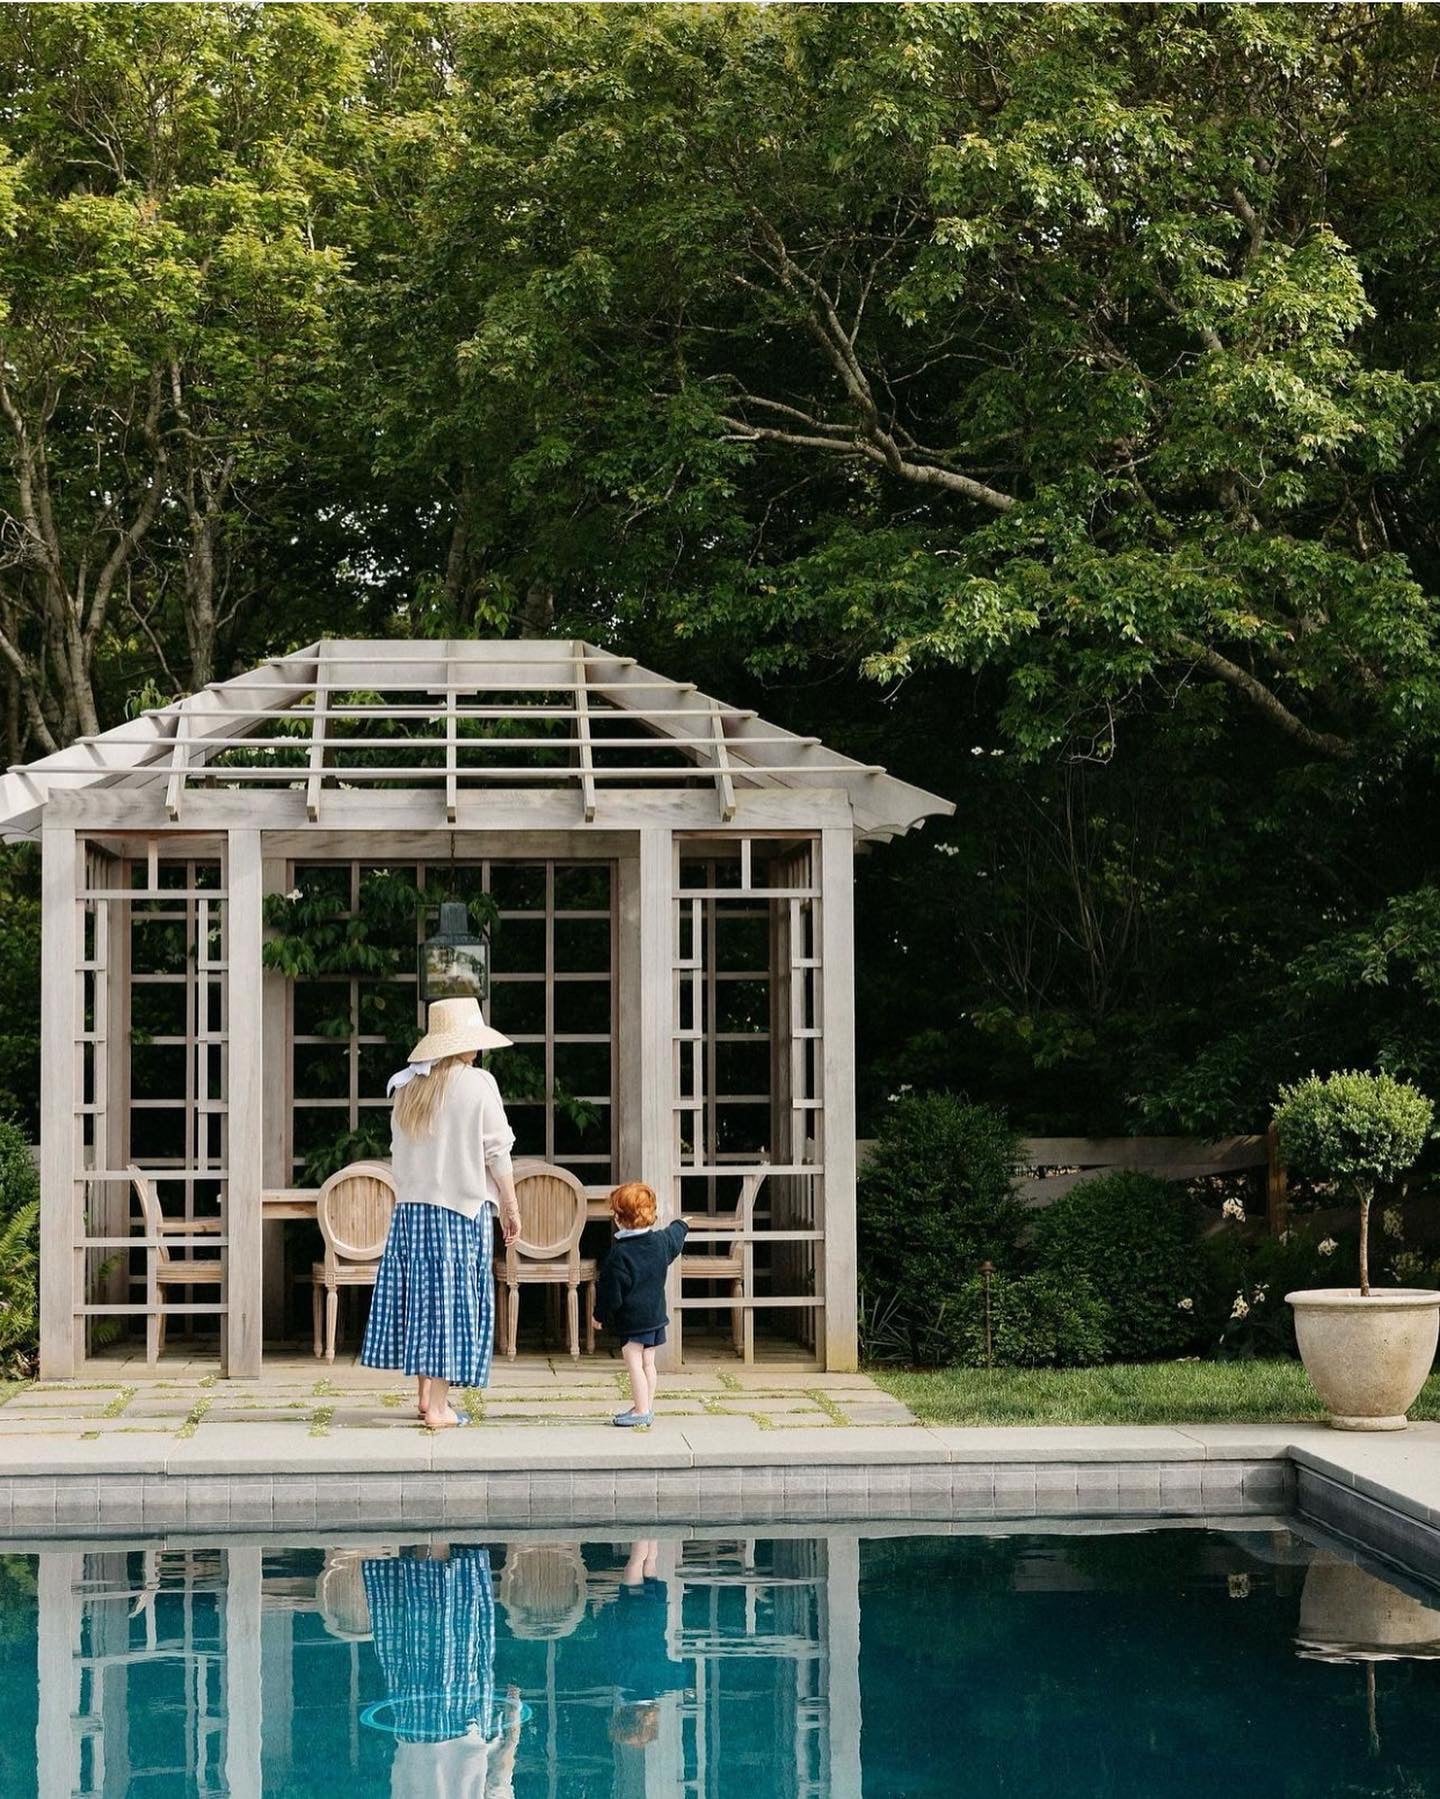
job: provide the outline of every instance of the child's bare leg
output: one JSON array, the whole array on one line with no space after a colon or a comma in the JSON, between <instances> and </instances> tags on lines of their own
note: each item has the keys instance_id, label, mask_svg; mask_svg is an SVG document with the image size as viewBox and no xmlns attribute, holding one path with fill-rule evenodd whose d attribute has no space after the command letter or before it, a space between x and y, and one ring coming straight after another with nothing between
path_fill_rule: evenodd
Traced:
<instances>
[{"instance_id":1,"label":"child's bare leg","mask_svg":"<svg viewBox=\"0 0 1440 1799\"><path fill-rule=\"evenodd\" d=\"M632 1408L636 1413L643 1414L649 1410L649 1387L644 1365L644 1357L646 1353L638 1343L629 1340L623 1344L621 1354L630 1380Z\"/></svg>"},{"instance_id":2,"label":"child's bare leg","mask_svg":"<svg viewBox=\"0 0 1440 1799\"><path fill-rule=\"evenodd\" d=\"M641 1539L633 1543L622 1577L622 1585L635 1586L641 1585L644 1577L647 1554L653 1547L649 1540Z\"/></svg>"},{"instance_id":3,"label":"child's bare leg","mask_svg":"<svg viewBox=\"0 0 1440 1799\"><path fill-rule=\"evenodd\" d=\"M644 1409L647 1413L653 1413L655 1402L657 1382L656 1355L654 1347L646 1347L643 1351L643 1367L646 1383L646 1394L647 1402Z\"/></svg>"},{"instance_id":4,"label":"child's bare leg","mask_svg":"<svg viewBox=\"0 0 1440 1799\"><path fill-rule=\"evenodd\" d=\"M417 1376L417 1412L420 1417L424 1418L429 1406L430 1376Z\"/></svg>"}]
</instances>

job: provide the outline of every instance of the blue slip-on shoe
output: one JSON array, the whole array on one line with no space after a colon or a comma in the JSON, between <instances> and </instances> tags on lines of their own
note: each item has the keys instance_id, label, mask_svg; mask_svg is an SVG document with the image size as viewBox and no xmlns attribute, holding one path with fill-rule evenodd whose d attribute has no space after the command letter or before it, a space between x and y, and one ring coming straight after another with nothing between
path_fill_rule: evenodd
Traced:
<instances>
[{"instance_id":1,"label":"blue slip-on shoe","mask_svg":"<svg viewBox=\"0 0 1440 1799\"><path fill-rule=\"evenodd\" d=\"M613 1421L615 1426L623 1428L649 1428L653 1422L653 1413L638 1413L632 1409L614 1416Z\"/></svg>"}]
</instances>

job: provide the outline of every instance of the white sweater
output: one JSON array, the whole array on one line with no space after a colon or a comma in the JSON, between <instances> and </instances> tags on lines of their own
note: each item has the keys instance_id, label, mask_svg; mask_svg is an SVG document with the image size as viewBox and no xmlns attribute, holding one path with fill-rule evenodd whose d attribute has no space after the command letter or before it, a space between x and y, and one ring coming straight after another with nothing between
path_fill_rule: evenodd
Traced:
<instances>
[{"instance_id":1,"label":"white sweater","mask_svg":"<svg viewBox=\"0 0 1440 1799\"><path fill-rule=\"evenodd\" d=\"M498 1085L489 1072L473 1066L456 1071L431 1134L416 1138L392 1129L392 1169L398 1203L429 1204L451 1209L473 1220L487 1202L498 1209L500 1199L493 1173L510 1171L514 1133L508 1124Z\"/></svg>"}]
</instances>

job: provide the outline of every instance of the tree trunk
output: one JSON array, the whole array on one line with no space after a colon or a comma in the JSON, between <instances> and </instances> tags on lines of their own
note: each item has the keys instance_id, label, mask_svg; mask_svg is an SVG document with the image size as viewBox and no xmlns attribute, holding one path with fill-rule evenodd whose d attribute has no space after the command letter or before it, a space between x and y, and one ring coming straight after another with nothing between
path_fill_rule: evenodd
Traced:
<instances>
[{"instance_id":1,"label":"tree trunk","mask_svg":"<svg viewBox=\"0 0 1440 1799\"><path fill-rule=\"evenodd\" d=\"M519 636L528 640L547 637L553 628L555 600L554 588L547 582L536 578L528 587L519 617Z\"/></svg>"},{"instance_id":2,"label":"tree trunk","mask_svg":"<svg viewBox=\"0 0 1440 1799\"><path fill-rule=\"evenodd\" d=\"M1359 1278L1361 1295L1369 1297L1371 1291L1369 1279L1369 1237L1370 1217L1374 1188L1364 1183L1359 1189L1360 1217L1359 1260Z\"/></svg>"}]
</instances>

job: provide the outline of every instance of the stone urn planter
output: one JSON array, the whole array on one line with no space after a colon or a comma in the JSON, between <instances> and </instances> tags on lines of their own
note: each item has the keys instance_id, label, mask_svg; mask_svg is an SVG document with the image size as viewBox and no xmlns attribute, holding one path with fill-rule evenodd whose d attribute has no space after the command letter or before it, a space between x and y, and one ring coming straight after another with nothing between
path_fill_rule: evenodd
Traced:
<instances>
[{"instance_id":1,"label":"stone urn planter","mask_svg":"<svg viewBox=\"0 0 1440 1799\"><path fill-rule=\"evenodd\" d=\"M1286 1295L1294 1311L1297 1343L1306 1371L1337 1428L1356 1430L1398 1430L1407 1427L1407 1410L1419 1393L1433 1364L1440 1324L1440 1293L1422 1289L1373 1288L1370 1279L1370 1220L1376 1192L1412 1168L1431 1132L1435 1106L1417 1088L1388 1074L1352 1070L1311 1077L1281 1089L1273 1124L1281 1156L1295 1171L1347 1192L1359 1203L1358 1288L1308 1289Z\"/></svg>"},{"instance_id":2,"label":"stone urn planter","mask_svg":"<svg viewBox=\"0 0 1440 1799\"><path fill-rule=\"evenodd\" d=\"M1335 1428L1351 1430L1398 1430L1406 1428L1408 1409L1418 1395L1433 1365L1440 1328L1440 1291L1397 1288L1373 1290L1366 1296L1355 1288L1296 1290L1285 1297L1294 1310L1297 1342L1305 1368Z\"/></svg>"}]
</instances>

